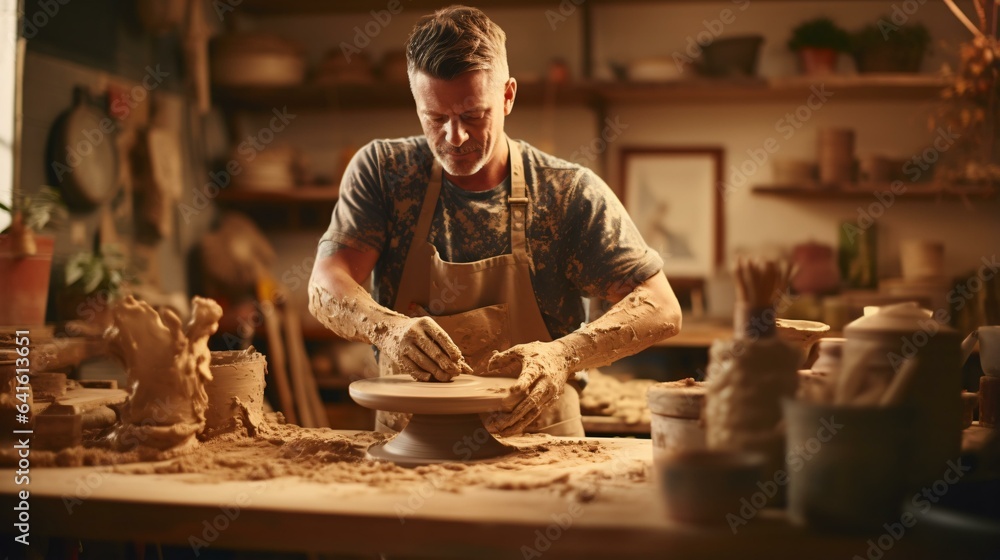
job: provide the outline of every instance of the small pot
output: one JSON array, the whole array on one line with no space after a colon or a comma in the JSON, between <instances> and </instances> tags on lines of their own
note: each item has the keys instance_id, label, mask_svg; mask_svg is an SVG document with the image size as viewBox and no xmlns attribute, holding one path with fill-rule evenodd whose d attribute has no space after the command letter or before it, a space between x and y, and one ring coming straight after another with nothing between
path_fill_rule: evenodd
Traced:
<instances>
[{"instance_id":1,"label":"small pot","mask_svg":"<svg viewBox=\"0 0 1000 560\"><path fill-rule=\"evenodd\" d=\"M752 77L756 75L759 50L764 40L762 35L748 35L721 39L717 39L703 48L703 59L701 67L703 72L708 75L718 77Z\"/></svg>"},{"instance_id":2,"label":"small pot","mask_svg":"<svg viewBox=\"0 0 1000 560\"><path fill-rule=\"evenodd\" d=\"M685 380L661 383L651 386L647 392L647 399L651 421L651 437L655 452L676 452L701 450L706 448L706 439L705 426L700 417L705 401L705 384L689 378Z\"/></svg>"},{"instance_id":3,"label":"small pot","mask_svg":"<svg viewBox=\"0 0 1000 560\"><path fill-rule=\"evenodd\" d=\"M806 47L798 50L799 69L801 73L811 76L826 75L835 73L839 54L836 50L827 48L818 48Z\"/></svg>"},{"instance_id":4,"label":"small pot","mask_svg":"<svg viewBox=\"0 0 1000 560\"><path fill-rule=\"evenodd\" d=\"M755 493L759 493L758 483L762 481L763 469L766 459L762 454L737 451L705 450L673 454L661 453L655 459L655 470L659 487L663 496L666 514L672 519L692 523L721 525L727 523L727 514L739 515L742 500L752 500Z\"/></svg>"},{"instance_id":5,"label":"small pot","mask_svg":"<svg viewBox=\"0 0 1000 560\"><path fill-rule=\"evenodd\" d=\"M837 406L790 400L784 400L784 415L787 432L788 494L789 517L797 524L827 529L881 530L884 523L899 518L900 509L908 489L906 477L899 475L911 468L910 455L914 441L912 422L914 410L910 407L896 406Z\"/></svg>"},{"instance_id":6,"label":"small pot","mask_svg":"<svg viewBox=\"0 0 1000 560\"><path fill-rule=\"evenodd\" d=\"M0 325L20 327L40 326L45 323L48 293L54 244L54 238L50 236L34 236L37 252L33 255L17 255L11 235L3 234L0 238L0 291L4 296L5 301L0 307Z\"/></svg>"}]
</instances>

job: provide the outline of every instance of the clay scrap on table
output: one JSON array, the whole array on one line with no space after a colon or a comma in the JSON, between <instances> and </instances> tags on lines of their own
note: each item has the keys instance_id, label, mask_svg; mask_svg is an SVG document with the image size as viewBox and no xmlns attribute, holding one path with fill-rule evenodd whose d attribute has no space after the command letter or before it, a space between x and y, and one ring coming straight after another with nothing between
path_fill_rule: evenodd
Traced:
<instances>
[{"instance_id":1,"label":"clay scrap on table","mask_svg":"<svg viewBox=\"0 0 1000 560\"><path fill-rule=\"evenodd\" d=\"M593 368L589 373L588 383L581 396L580 402L581 410L584 415L616 418L627 424L650 423L651 417L647 402L647 392L650 387L657 384L657 380L643 379L634 379L622 380L613 375L605 374Z\"/></svg>"},{"instance_id":2,"label":"clay scrap on table","mask_svg":"<svg viewBox=\"0 0 1000 560\"><path fill-rule=\"evenodd\" d=\"M188 447L196 443L196 435L204 429L208 399L204 385L211 377L209 366L212 357L207 345L208 337L217 330L223 310L214 300L198 297L193 298L191 320L184 326L175 313L168 309L159 313L148 304L129 296L113 309L114 323L106 334L111 352L122 360L126 367L131 394L120 410L120 423L109 436L115 449L126 451L140 446L162 451Z\"/></svg>"}]
</instances>

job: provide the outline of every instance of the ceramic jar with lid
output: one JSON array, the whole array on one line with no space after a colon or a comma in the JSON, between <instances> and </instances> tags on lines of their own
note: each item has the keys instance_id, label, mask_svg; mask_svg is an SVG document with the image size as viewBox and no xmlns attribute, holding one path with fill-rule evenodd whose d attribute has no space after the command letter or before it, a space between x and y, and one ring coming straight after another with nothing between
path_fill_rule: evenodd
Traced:
<instances>
[{"instance_id":1,"label":"ceramic jar with lid","mask_svg":"<svg viewBox=\"0 0 1000 560\"><path fill-rule=\"evenodd\" d=\"M651 437L654 449L658 452L670 452L674 453L706 449L705 427L701 417L705 399L705 383L689 378L684 380L659 383L650 387L647 393L647 401L651 416Z\"/></svg>"},{"instance_id":2,"label":"ceramic jar with lid","mask_svg":"<svg viewBox=\"0 0 1000 560\"><path fill-rule=\"evenodd\" d=\"M914 440L912 463L908 471L910 484L921 485L939 479L947 468L947 461L958 457L960 451L962 405L961 400L960 335L943 320L941 314L934 314L912 302L881 306L877 313L859 319L846 326L841 371L836 383L835 399L838 404L867 405L907 405L915 409L912 436Z\"/></svg>"}]
</instances>

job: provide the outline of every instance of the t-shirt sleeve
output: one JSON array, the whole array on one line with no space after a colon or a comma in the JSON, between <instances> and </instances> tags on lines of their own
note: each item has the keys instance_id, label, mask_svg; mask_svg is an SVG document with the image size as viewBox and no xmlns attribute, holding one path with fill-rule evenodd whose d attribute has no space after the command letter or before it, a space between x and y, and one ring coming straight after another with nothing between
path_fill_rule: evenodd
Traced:
<instances>
[{"instance_id":1,"label":"t-shirt sleeve","mask_svg":"<svg viewBox=\"0 0 1000 560\"><path fill-rule=\"evenodd\" d=\"M607 184L589 169L583 169L577 176L574 186L569 193L564 235L569 251L569 278L586 297L608 298L614 294L630 290L662 270L664 264L660 255L648 246L622 204Z\"/></svg>"},{"instance_id":2,"label":"t-shirt sleeve","mask_svg":"<svg viewBox=\"0 0 1000 560\"><path fill-rule=\"evenodd\" d=\"M353 156L342 177L338 200L334 208L329 227L319 241L319 249L345 246L360 250L369 250L382 251L388 236L388 211L386 206L379 159L379 150L377 142L371 142L360 150Z\"/></svg>"}]
</instances>

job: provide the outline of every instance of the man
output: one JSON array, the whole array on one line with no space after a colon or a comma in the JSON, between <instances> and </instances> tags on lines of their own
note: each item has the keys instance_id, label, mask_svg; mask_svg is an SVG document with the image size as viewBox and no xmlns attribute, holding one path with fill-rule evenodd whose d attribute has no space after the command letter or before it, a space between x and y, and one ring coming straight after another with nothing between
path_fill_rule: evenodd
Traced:
<instances>
[{"instance_id":1,"label":"man","mask_svg":"<svg viewBox=\"0 0 1000 560\"><path fill-rule=\"evenodd\" d=\"M504 32L478 9L452 5L418 21L406 44L409 80L424 136L371 142L357 153L345 172L330 227L321 240L310 284L310 311L337 335L377 346L382 374L404 373L422 381L447 381L460 374L517 377L499 412L488 417L488 428L502 435L539 431L557 435L583 436L578 393L567 385L579 371L608 364L680 331L680 305L662 271L662 259L646 245L610 188L589 169L552 157L523 142L507 139L503 121L513 108L517 85L508 70ZM606 314L585 326L581 296L602 298L615 303ZM378 429L401 430L401 419L379 412ZM360 286L374 269L373 295Z\"/></svg>"}]
</instances>

